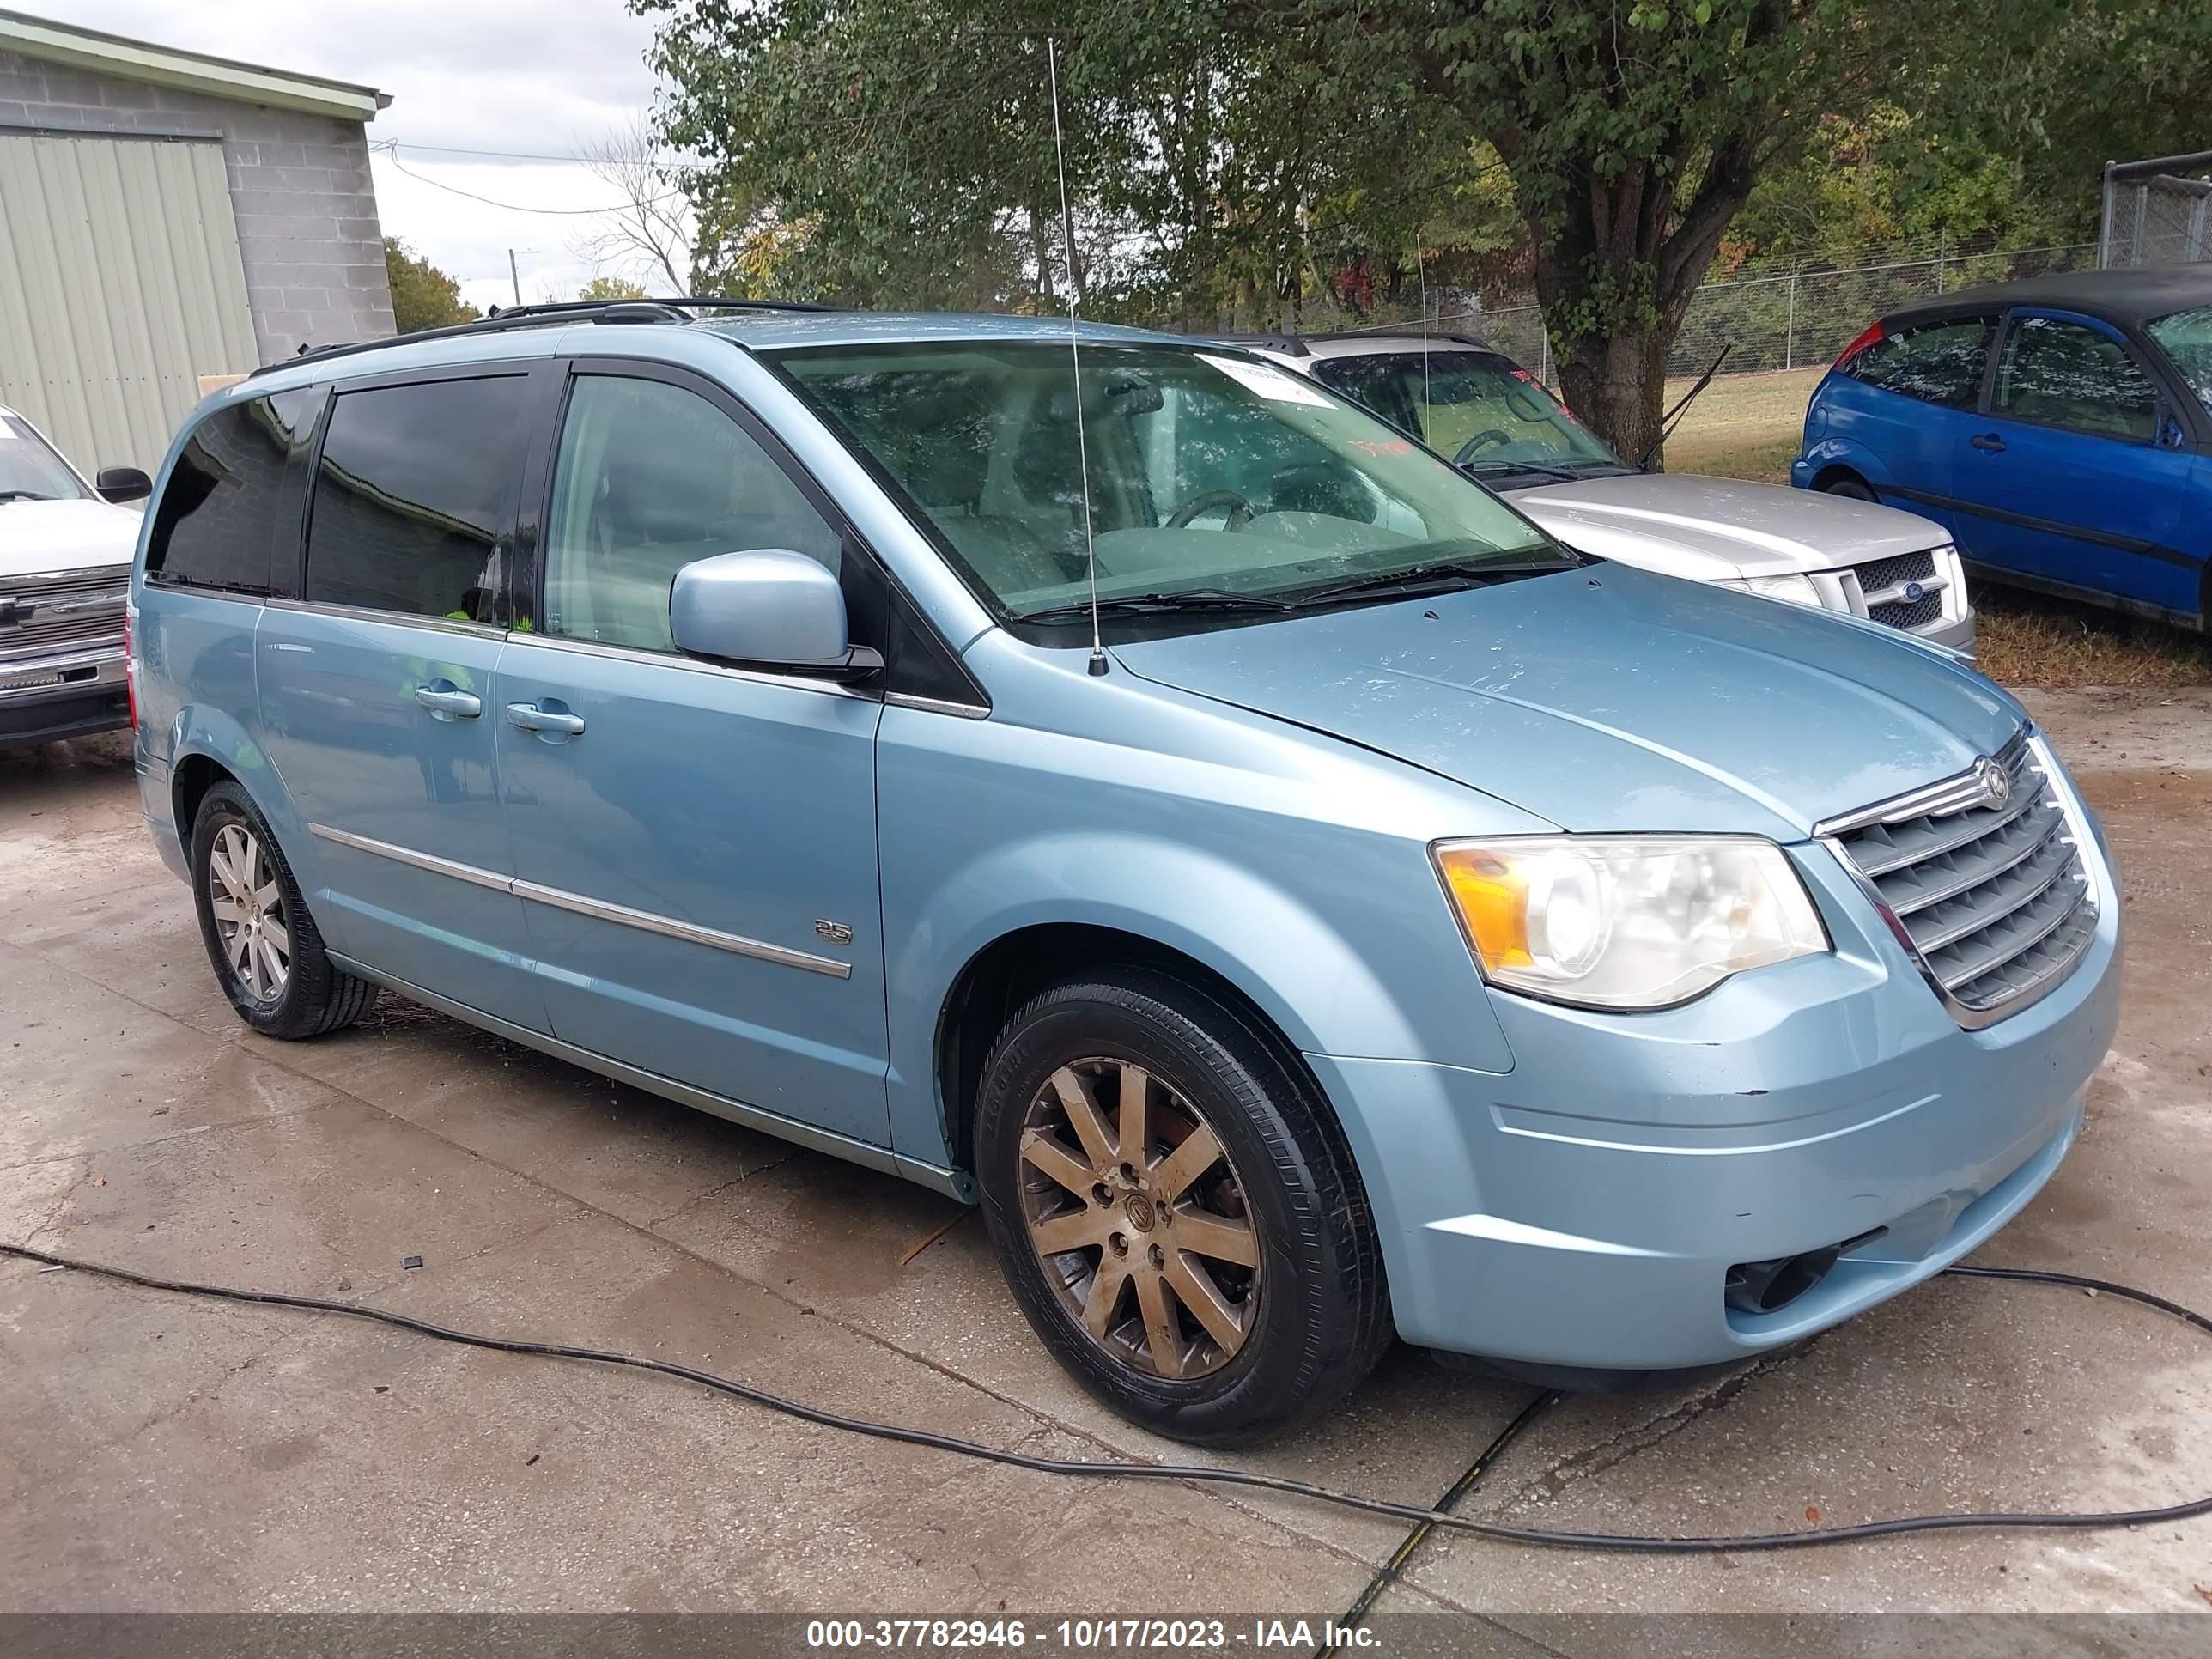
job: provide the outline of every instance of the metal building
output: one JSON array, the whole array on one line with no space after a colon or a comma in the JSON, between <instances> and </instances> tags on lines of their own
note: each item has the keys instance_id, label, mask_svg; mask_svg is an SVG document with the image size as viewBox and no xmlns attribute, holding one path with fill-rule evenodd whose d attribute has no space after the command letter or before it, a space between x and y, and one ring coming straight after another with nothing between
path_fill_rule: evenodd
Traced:
<instances>
[{"instance_id":1,"label":"metal building","mask_svg":"<svg viewBox=\"0 0 2212 1659\"><path fill-rule=\"evenodd\" d=\"M207 380L237 374L313 345L388 336L394 327L364 127L391 100L374 88L196 54L0 9L0 402L31 416L86 473L109 464L153 468Z\"/></svg>"}]
</instances>

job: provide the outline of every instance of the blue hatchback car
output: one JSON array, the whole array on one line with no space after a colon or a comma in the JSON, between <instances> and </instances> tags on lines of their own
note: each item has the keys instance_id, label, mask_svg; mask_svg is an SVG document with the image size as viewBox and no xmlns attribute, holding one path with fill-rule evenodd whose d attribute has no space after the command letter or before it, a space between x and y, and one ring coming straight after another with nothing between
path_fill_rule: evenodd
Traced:
<instances>
[{"instance_id":1,"label":"blue hatchback car","mask_svg":"<svg viewBox=\"0 0 2212 1659\"><path fill-rule=\"evenodd\" d=\"M1846 348L1811 398L1792 480L1797 486L1911 507L1949 527L1972 575L2202 629L2212 617L2212 265L2078 272L1953 293L1886 315Z\"/></svg>"},{"instance_id":2,"label":"blue hatchback car","mask_svg":"<svg viewBox=\"0 0 2212 1659\"><path fill-rule=\"evenodd\" d=\"M313 1038L356 1020L381 988L646 1090L981 1204L1010 1286L1041 1338L1084 1383L1141 1424L1217 1445L1276 1433L1344 1395L1397 1334L1547 1378L1715 1364L1790 1344L1926 1278L2003 1225L2057 1167L2117 1022L2120 907L2098 826L2021 707L1950 653L1887 628L1584 558L1356 404L1231 348L1094 326L1017 319L872 315L684 302L519 312L456 331L287 362L208 400L172 447L131 581L137 769L153 837L191 892L215 975L242 1020L272 1038Z\"/></svg>"}]
</instances>

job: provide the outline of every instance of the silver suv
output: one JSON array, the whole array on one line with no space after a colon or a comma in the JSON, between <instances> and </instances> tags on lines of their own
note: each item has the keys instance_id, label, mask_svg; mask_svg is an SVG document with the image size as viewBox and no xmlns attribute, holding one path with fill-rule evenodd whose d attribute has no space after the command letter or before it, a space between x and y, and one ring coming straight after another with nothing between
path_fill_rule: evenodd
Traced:
<instances>
[{"instance_id":1,"label":"silver suv","mask_svg":"<svg viewBox=\"0 0 2212 1659\"><path fill-rule=\"evenodd\" d=\"M1674 576L1734 586L1770 598L1868 617L1957 650L1972 652L1976 624L1958 552L1941 525L1875 502L1727 478L1641 472L1580 423L1525 368L1475 341L1442 336L1367 334L1245 338L1239 344L1360 402L1447 456L1559 539L1582 551Z\"/></svg>"}]
</instances>

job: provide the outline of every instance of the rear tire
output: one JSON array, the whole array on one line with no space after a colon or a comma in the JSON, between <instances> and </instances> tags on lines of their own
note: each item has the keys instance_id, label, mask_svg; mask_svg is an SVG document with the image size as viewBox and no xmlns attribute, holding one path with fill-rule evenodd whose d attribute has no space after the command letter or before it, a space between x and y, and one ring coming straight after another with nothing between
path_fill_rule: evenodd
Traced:
<instances>
[{"instance_id":1,"label":"rear tire","mask_svg":"<svg viewBox=\"0 0 2212 1659\"><path fill-rule=\"evenodd\" d=\"M1855 476L1844 476L1820 486L1822 492L1844 498L1879 503L1879 498L1873 488Z\"/></svg>"},{"instance_id":2,"label":"rear tire","mask_svg":"<svg viewBox=\"0 0 2212 1659\"><path fill-rule=\"evenodd\" d=\"M1365 1195L1340 1129L1311 1081L1247 1013L1196 988L1156 971L1127 968L1047 991L1012 1014L986 1057L977 1103L976 1168L988 1231L1010 1285L1038 1337L1091 1393L1145 1429L1194 1444L1232 1447L1279 1435L1334 1405L1364 1379L1389 1342L1393 1328L1379 1249ZM1131 1111L1144 1121L1130 1142Z\"/></svg>"},{"instance_id":3,"label":"rear tire","mask_svg":"<svg viewBox=\"0 0 2212 1659\"><path fill-rule=\"evenodd\" d=\"M189 865L202 936L219 983L241 1020L264 1035L289 1041L319 1036L351 1025L368 1010L377 988L331 963L294 875L259 810L236 783L222 780L208 789L193 819Z\"/></svg>"}]
</instances>

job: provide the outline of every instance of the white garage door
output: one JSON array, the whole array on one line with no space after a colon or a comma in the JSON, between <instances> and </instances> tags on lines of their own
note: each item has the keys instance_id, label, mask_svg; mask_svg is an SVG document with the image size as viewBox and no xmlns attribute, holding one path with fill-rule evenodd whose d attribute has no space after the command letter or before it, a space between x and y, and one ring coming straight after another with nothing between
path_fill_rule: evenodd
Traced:
<instances>
[{"instance_id":1,"label":"white garage door","mask_svg":"<svg viewBox=\"0 0 2212 1659\"><path fill-rule=\"evenodd\" d=\"M0 402L33 418L88 476L104 465L156 466L180 417L198 402L199 376L246 372L257 366L254 337L222 151L219 141L0 132Z\"/></svg>"}]
</instances>

